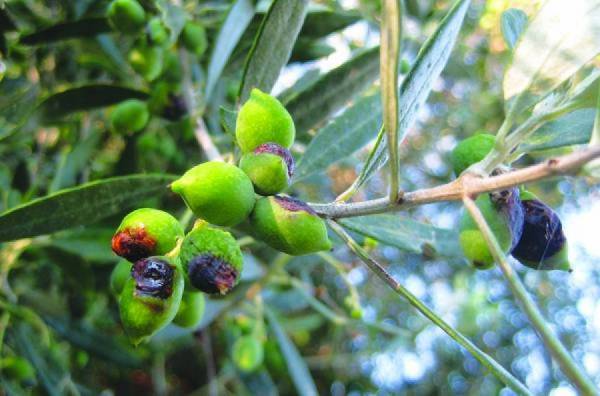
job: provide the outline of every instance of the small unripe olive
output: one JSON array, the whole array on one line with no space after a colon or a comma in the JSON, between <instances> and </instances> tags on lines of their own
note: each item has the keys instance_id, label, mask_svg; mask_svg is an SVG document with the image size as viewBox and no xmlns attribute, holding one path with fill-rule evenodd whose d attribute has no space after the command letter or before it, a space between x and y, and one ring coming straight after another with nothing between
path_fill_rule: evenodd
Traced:
<instances>
[{"instance_id":1,"label":"small unripe olive","mask_svg":"<svg viewBox=\"0 0 600 396\"><path fill-rule=\"evenodd\" d=\"M193 22L187 21L180 35L180 39L184 47L190 52L194 54L198 57L202 56L207 48L208 44L206 36L206 32L204 28L201 24Z\"/></svg>"},{"instance_id":2,"label":"small unripe olive","mask_svg":"<svg viewBox=\"0 0 600 396\"><path fill-rule=\"evenodd\" d=\"M233 165L218 161L211 161L196 166L187 171L182 177L171 184L172 191L179 194L196 216L213 224L224 226L234 226L245 220L251 212L255 202L255 196L252 183L246 174L240 169Z\"/></svg>"},{"instance_id":3,"label":"small unripe olive","mask_svg":"<svg viewBox=\"0 0 600 396\"><path fill-rule=\"evenodd\" d=\"M5 378L29 385L35 384L36 374L34 367L25 358L18 356L9 356L0 360L0 371Z\"/></svg>"},{"instance_id":4,"label":"small unripe olive","mask_svg":"<svg viewBox=\"0 0 600 396\"><path fill-rule=\"evenodd\" d=\"M115 266L111 273L110 280L110 289L113 294L117 296L120 295L128 278L130 277L132 264L128 261L122 258Z\"/></svg>"},{"instance_id":5,"label":"small unripe olive","mask_svg":"<svg viewBox=\"0 0 600 396\"><path fill-rule=\"evenodd\" d=\"M139 131L143 129L149 121L150 115L146 103L136 99L129 99L118 104L112 112L110 120L112 130L117 133L121 134L125 134Z\"/></svg>"},{"instance_id":6,"label":"small unripe olive","mask_svg":"<svg viewBox=\"0 0 600 396\"><path fill-rule=\"evenodd\" d=\"M109 22L114 29L127 34L132 34L138 32L143 28L145 20L145 12L142 6L135 0L113 0L109 6L107 15Z\"/></svg>"},{"instance_id":7,"label":"small unripe olive","mask_svg":"<svg viewBox=\"0 0 600 396\"><path fill-rule=\"evenodd\" d=\"M237 339L232 348L232 359L237 367L244 372L251 372L257 369L263 362L264 354L264 350L262 342L253 335L246 335Z\"/></svg>"},{"instance_id":8,"label":"small unripe olive","mask_svg":"<svg viewBox=\"0 0 600 396\"><path fill-rule=\"evenodd\" d=\"M250 217L250 221L253 232L257 237L273 248L291 255L302 255L330 249L331 243L328 238L325 222L304 202L294 198L285 196L272 196L259 199Z\"/></svg>"},{"instance_id":9,"label":"small unripe olive","mask_svg":"<svg viewBox=\"0 0 600 396\"><path fill-rule=\"evenodd\" d=\"M240 109L237 117L236 126L236 137L237 143L243 152L247 153L252 151L259 146L266 143L275 143L288 149L290 148L294 141L295 135L295 127L291 116L282 104L274 97L257 89L253 89L249 98Z\"/></svg>"},{"instance_id":10,"label":"small unripe olive","mask_svg":"<svg viewBox=\"0 0 600 396\"><path fill-rule=\"evenodd\" d=\"M481 133L470 137L460 142L453 150L451 154L451 162L453 167L454 173L458 176L470 166L482 160L493 148L495 144L495 136L487 133Z\"/></svg>"},{"instance_id":11,"label":"small unripe olive","mask_svg":"<svg viewBox=\"0 0 600 396\"><path fill-rule=\"evenodd\" d=\"M175 51L166 51L164 57L164 64L162 76L161 78L165 81L172 84L177 84L181 82L182 78L182 68L181 63L179 57Z\"/></svg>"},{"instance_id":12,"label":"small unripe olive","mask_svg":"<svg viewBox=\"0 0 600 396\"><path fill-rule=\"evenodd\" d=\"M148 22L147 29L147 33L149 44L161 46L167 42L169 37L169 33L167 29L162 21L160 17L154 17Z\"/></svg>"},{"instance_id":13,"label":"small unripe olive","mask_svg":"<svg viewBox=\"0 0 600 396\"><path fill-rule=\"evenodd\" d=\"M120 316L125 331L132 343L136 345L150 337L171 322L178 312L184 288L184 278L181 269L164 256L154 256L139 260L132 266L131 275L125 284L119 300Z\"/></svg>"},{"instance_id":14,"label":"small unripe olive","mask_svg":"<svg viewBox=\"0 0 600 396\"><path fill-rule=\"evenodd\" d=\"M146 81L153 81L161 74L163 66L163 49L159 47L145 46L146 47L134 48L129 54L129 62L134 71L143 77Z\"/></svg>"},{"instance_id":15,"label":"small unripe olive","mask_svg":"<svg viewBox=\"0 0 600 396\"><path fill-rule=\"evenodd\" d=\"M562 228L562 224L556 212L530 192L526 191L520 195L524 212L524 223L522 235L518 243L512 251L512 255L524 265L537 270L559 270L570 271L570 266L568 255L568 244Z\"/></svg>"},{"instance_id":16,"label":"small unripe olive","mask_svg":"<svg viewBox=\"0 0 600 396\"><path fill-rule=\"evenodd\" d=\"M252 182L257 193L263 195L273 195L282 191L288 187L291 178L293 174L294 164L293 158L288 150L281 146L273 143L267 143L259 146L251 152L243 155L240 161L240 167L248 176Z\"/></svg>"},{"instance_id":17,"label":"small unripe olive","mask_svg":"<svg viewBox=\"0 0 600 396\"><path fill-rule=\"evenodd\" d=\"M481 194L475 202L493 233L504 253L509 253L521 237L523 226L523 212L517 187L494 194ZM494 260L483 235L469 213L464 211L460 221L460 228L459 241L464 254L474 267L478 269L488 269L493 266Z\"/></svg>"},{"instance_id":18,"label":"small unripe olive","mask_svg":"<svg viewBox=\"0 0 600 396\"><path fill-rule=\"evenodd\" d=\"M184 238L184 230L178 221L168 213L160 210L149 208L141 208L129 213L122 221L115 233L112 239L112 249L118 255L132 262L138 261L139 259L155 255L163 255L174 249L177 244L178 240Z\"/></svg>"},{"instance_id":19,"label":"small unripe olive","mask_svg":"<svg viewBox=\"0 0 600 396\"><path fill-rule=\"evenodd\" d=\"M230 233L211 226L207 223L201 221L196 224L194 229L187 234L182 244L179 257L190 284L197 289L208 294L226 294L238 283L243 267L243 257L239 245Z\"/></svg>"},{"instance_id":20,"label":"small unripe olive","mask_svg":"<svg viewBox=\"0 0 600 396\"><path fill-rule=\"evenodd\" d=\"M200 292L184 292L180 306L176 316L173 320L173 323L181 327L188 328L192 328L198 325L203 316L205 307L205 300L204 293Z\"/></svg>"}]
</instances>

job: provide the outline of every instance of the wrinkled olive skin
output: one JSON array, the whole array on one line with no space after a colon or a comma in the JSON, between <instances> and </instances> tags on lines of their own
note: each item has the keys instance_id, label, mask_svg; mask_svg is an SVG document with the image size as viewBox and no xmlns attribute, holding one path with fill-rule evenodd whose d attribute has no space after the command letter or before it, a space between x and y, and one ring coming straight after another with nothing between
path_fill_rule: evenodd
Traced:
<instances>
[{"instance_id":1,"label":"wrinkled olive skin","mask_svg":"<svg viewBox=\"0 0 600 396\"><path fill-rule=\"evenodd\" d=\"M294 160L289 151L283 147L273 143L266 143L256 148L253 152L244 154L240 161L240 167L248 176L252 182L256 193L266 196L276 194L286 189L289 185L294 169Z\"/></svg>"},{"instance_id":2,"label":"wrinkled olive skin","mask_svg":"<svg viewBox=\"0 0 600 396\"><path fill-rule=\"evenodd\" d=\"M262 342L253 335L246 335L237 339L232 348L232 359L240 371L247 372L252 372L262 365L264 357L264 348Z\"/></svg>"},{"instance_id":3,"label":"wrinkled olive skin","mask_svg":"<svg viewBox=\"0 0 600 396\"><path fill-rule=\"evenodd\" d=\"M206 32L204 28L201 24L193 22L187 22L184 27L181 33L180 37L180 41L187 50L192 53L198 57L202 57L208 46L208 42L206 36Z\"/></svg>"},{"instance_id":4,"label":"wrinkled olive skin","mask_svg":"<svg viewBox=\"0 0 600 396\"><path fill-rule=\"evenodd\" d=\"M203 292L189 292L185 291L183 295L181 303L177 314L173 320L173 323L184 328L194 328L199 324L203 316L205 307L205 297Z\"/></svg>"},{"instance_id":5,"label":"wrinkled olive skin","mask_svg":"<svg viewBox=\"0 0 600 396\"><path fill-rule=\"evenodd\" d=\"M250 217L250 223L255 236L273 248L291 255L303 255L331 249L331 243L328 237L325 223L307 204L297 199L285 196L273 196L259 199Z\"/></svg>"},{"instance_id":6,"label":"wrinkled olive skin","mask_svg":"<svg viewBox=\"0 0 600 396\"><path fill-rule=\"evenodd\" d=\"M112 248L115 253L131 262L135 262L142 258L157 255L162 255L166 254L175 248L179 239L184 238L184 231L178 220L168 213L160 210L149 208L140 208L129 213L122 221L115 233L112 239Z\"/></svg>"},{"instance_id":7,"label":"wrinkled olive skin","mask_svg":"<svg viewBox=\"0 0 600 396\"><path fill-rule=\"evenodd\" d=\"M526 192L522 201L522 205L524 212L524 223L522 235L518 243L512 251L512 255L524 265L537 270L559 270L570 271L570 266L568 256L568 244L562 228L562 224L560 219L555 211L536 197Z\"/></svg>"},{"instance_id":8,"label":"wrinkled olive skin","mask_svg":"<svg viewBox=\"0 0 600 396\"><path fill-rule=\"evenodd\" d=\"M460 142L452 151L450 159L453 167L454 173L458 176L465 170L472 165L482 160L493 148L495 144L495 136L487 133L481 133L470 137Z\"/></svg>"},{"instance_id":9,"label":"wrinkled olive skin","mask_svg":"<svg viewBox=\"0 0 600 396\"><path fill-rule=\"evenodd\" d=\"M172 191L180 195L196 216L213 224L223 226L234 226L245 220L251 212L256 200L252 183L246 174L236 166L218 161L209 161L196 166L187 171L182 177L171 184Z\"/></svg>"},{"instance_id":10,"label":"wrinkled olive skin","mask_svg":"<svg viewBox=\"0 0 600 396\"><path fill-rule=\"evenodd\" d=\"M181 302L184 288L184 277L181 269L165 256L154 256L137 261L132 267L131 275L126 282L119 299L119 305L121 320L125 331L132 343L136 345L146 340L173 320L177 313Z\"/></svg>"},{"instance_id":11,"label":"wrinkled olive skin","mask_svg":"<svg viewBox=\"0 0 600 396\"><path fill-rule=\"evenodd\" d=\"M289 150L295 139L295 126L292 117L282 104L274 97L257 89L253 89L248 100L241 107L237 117L236 126L236 140L243 153L251 152L259 146L266 143L275 143Z\"/></svg>"},{"instance_id":12,"label":"wrinkled olive skin","mask_svg":"<svg viewBox=\"0 0 600 396\"><path fill-rule=\"evenodd\" d=\"M475 202L495 236L504 253L509 253L521 237L524 218L518 188L513 188L496 193L480 195ZM494 260L482 233L468 212L464 211L460 221L460 228L459 241L464 254L471 264L477 269L488 269L493 267Z\"/></svg>"},{"instance_id":13,"label":"wrinkled olive skin","mask_svg":"<svg viewBox=\"0 0 600 396\"><path fill-rule=\"evenodd\" d=\"M240 248L235 239L230 233L211 226L204 222L198 222L193 230L187 234L182 244L179 256L188 281L194 288L208 294L227 294L238 283L243 267L243 258Z\"/></svg>"},{"instance_id":14,"label":"wrinkled olive skin","mask_svg":"<svg viewBox=\"0 0 600 396\"><path fill-rule=\"evenodd\" d=\"M110 25L116 30L122 33L129 34L133 34L139 32L144 26L146 16L143 7L135 0L114 0L109 4L107 15Z\"/></svg>"},{"instance_id":15,"label":"wrinkled olive skin","mask_svg":"<svg viewBox=\"0 0 600 396\"><path fill-rule=\"evenodd\" d=\"M135 99L129 99L118 104L114 109L111 114L110 122L112 130L116 133L124 135L142 130L148 123L150 116L148 108L145 102Z\"/></svg>"}]
</instances>

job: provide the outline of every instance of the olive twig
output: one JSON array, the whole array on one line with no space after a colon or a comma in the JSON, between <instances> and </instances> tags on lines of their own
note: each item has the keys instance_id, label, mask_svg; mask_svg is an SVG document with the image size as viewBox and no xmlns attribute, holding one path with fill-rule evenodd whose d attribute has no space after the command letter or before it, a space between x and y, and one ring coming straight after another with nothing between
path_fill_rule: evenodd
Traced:
<instances>
[{"instance_id":1,"label":"olive twig","mask_svg":"<svg viewBox=\"0 0 600 396\"><path fill-rule=\"evenodd\" d=\"M549 159L541 163L495 176L483 178L470 173L465 173L459 178L449 183L430 188L422 189L404 193L396 202L391 202L387 197L355 203L333 203L325 204L309 203L313 210L322 217L335 219L340 218L361 216L402 210L430 203L462 200L465 195L471 196L486 192L496 191L558 175L568 174L577 170L587 163L596 158L600 158L600 145L596 145L561 157Z\"/></svg>"},{"instance_id":2,"label":"olive twig","mask_svg":"<svg viewBox=\"0 0 600 396\"><path fill-rule=\"evenodd\" d=\"M398 282L383 268L381 264L371 257L339 224L332 220L328 220L329 226L347 245L350 250L355 254L383 281L398 294L441 329L459 344L472 354L475 358L503 383L510 388L516 393L522 395L531 395L531 393L523 384L491 357L481 350L463 335L447 323L407 289Z\"/></svg>"},{"instance_id":3,"label":"olive twig","mask_svg":"<svg viewBox=\"0 0 600 396\"><path fill-rule=\"evenodd\" d=\"M564 373L581 393L585 395L591 395L599 393L593 383L571 357L569 353L561 342L551 329L545 320L526 290L515 271L512 267L480 210L477 206L472 198L466 195L463 199L465 208L479 227L494 259L498 264L513 294L518 301L537 333L561 368Z\"/></svg>"}]
</instances>

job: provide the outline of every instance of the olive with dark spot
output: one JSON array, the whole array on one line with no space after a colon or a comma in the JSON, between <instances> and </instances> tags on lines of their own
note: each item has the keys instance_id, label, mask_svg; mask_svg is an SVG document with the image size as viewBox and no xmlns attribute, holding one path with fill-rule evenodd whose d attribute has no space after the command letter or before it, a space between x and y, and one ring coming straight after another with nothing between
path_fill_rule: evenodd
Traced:
<instances>
[{"instance_id":1,"label":"olive with dark spot","mask_svg":"<svg viewBox=\"0 0 600 396\"><path fill-rule=\"evenodd\" d=\"M528 192L526 192L522 201L522 206L524 213L524 222L522 236L512 251L512 255L524 265L531 268L539 270L561 270L570 271L570 266L568 256L568 247L566 238L563 231L561 220L555 211L532 194Z\"/></svg>"},{"instance_id":2,"label":"olive with dark spot","mask_svg":"<svg viewBox=\"0 0 600 396\"><path fill-rule=\"evenodd\" d=\"M164 256L154 256L139 260L132 266L131 275L127 280L119 299L119 304L121 319L125 331L133 344L138 344L151 336L171 322L177 313L181 301L184 288L184 279L181 269L174 264L170 259Z\"/></svg>"},{"instance_id":3,"label":"olive with dark spot","mask_svg":"<svg viewBox=\"0 0 600 396\"><path fill-rule=\"evenodd\" d=\"M289 150L275 143L266 143L257 147L251 152L244 154L240 160L240 167L248 176L252 182L257 193L263 195L273 195L282 191L288 187L294 170L294 160Z\"/></svg>"}]
</instances>

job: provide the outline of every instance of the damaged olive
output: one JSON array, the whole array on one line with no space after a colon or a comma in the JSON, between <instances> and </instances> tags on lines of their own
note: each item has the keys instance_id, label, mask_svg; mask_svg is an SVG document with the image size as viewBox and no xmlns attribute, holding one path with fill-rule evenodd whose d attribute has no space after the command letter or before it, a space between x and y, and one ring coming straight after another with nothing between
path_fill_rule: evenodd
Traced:
<instances>
[{"instance_id":1,"label":"damaged olive","mask_svg":"<svg viewBox=\"0 0 600 396\"><path fill-rule=\"evenodd\" d=\"M495 144L495 136L487 133L482 133L470 137L460 142L453 150L450 157L454 172L458 176L465 170L472 165L482 160L493 148Z\"/></svg>"},{"instance_id":2,"label":"damaged olive","mask_svg":"<svg viewBox=\"0 0 600 396\"><path fill-rule=\"evenodd\" d=\"M139 131L143 129L149 121L150 115L146 103L140 100L134 99L128 99L118 104L112 112L110 120L111 127L114 132L121 134L126 134Z\"/></svg>"},{"instance_id":3,"label":"damaged olive","mask_svg":"<svg viewBox=\"0 0 600 396\"><path fill-rule=\"evenodd\" d=\"M173 321L173 323L181 327L188 328L192 328L198 325L203 316L205 307L205 297L203 292L184 292L179 309Z\"/></svg>"},{"instance_id":4,"label":"damaged olive","mask_svg":"<svg viewBox=\"0 0 600 396\"><path fill-rule=\"evenodd\" d=\"M240 248L235 239L230 233L211 226L201 220L186 236L182 244L179 256L184 270L191 285L197 289L208 294L226 294L238 283L243 266L243 258Z\"/></svg>"},{"instance_id":5,"label":"damaged olive","mask_svg":"<svg viewBox=\"0 0 600 396\"><path fill-rule=\"evenodd\" d=\"M516 187L511 189L489 194L481 194L475 202L493 233L504 253L509 253L520 239L523 227L523 212L519 195L519 191ZM492 267L495 261L482 233L469 213L464 211L460 221L460 228L459 241L464 254L476 269L488 269Z\"/></svg>"},{"instance_id":6,"label":"damaged olive","mask_svg":"<svg viewBox=\"0 0 600 396\"><path fill-rule=\"evenodd\" d=\"M294 164L293 158L288 150L281 146L274 143L267 143L259 146L251 152L243 155L240 161L240 167L248 176L252 182L257 193L263 195L273 195L282 191L288 187L293 174Z\"/></svg>"},{"instance_id":7,"label":"damaged olive","mask_svg":"<svg viewBox=\"0 0 600 396\"><path fill-rule=\"evenodd\" d=\"M131 275L125 284L119 300L120 316L125 331L132 343L136 345L150 337L171 322L176 315L181 301L184 287L184 278L181 270L165 256L154 256L139 260L132 266Z\"/></svg>"},{"instance_id":8,"label":"damaged olive","mask_svg":"<svg viewBox=\"0 0 600 396\"><path fill-rule=\"evenodd\" d=\"M236 166L218 161L211 161L196 166L187 171L183 176L171 184L172 191L180 195L196 216L213 224L223 226L234 226L245 220L251 212L255 202L255 196L252 183L246 174Z\"/></svg>"},{"instance_id":9,"label":"damaged olive","mask_svg":"<svg viewBox=\"0 0 600 396\"><path fill-rule=\"evenodd\" d=\"M295 134L295 128L293 120L291 116L282 104L274 97L257 89L253 89L249 98L240 109L237 117L236 126L236 137L237 143L244 153L251 152L259 146L266 143L275 143L285 148L289 149L294 142Z\"/></svg>"},{"instance_id":10,"label":"damaged olive","mask_svg":"<svg viewBox=\"0 0 600 396\"><path fill-rule=\"evenodd\" d=\"M129 213L122 221L112 239L112 250L118 255L132 262L136 262L139 259L155 255L163 255L174 249L179 239L183 238L184 234L183 229L177 220L169 214L160 210L149 208L142 208Z\"/></svg>"},{"instance_id":11,"label":"damaged olive","mask_svg":"<svg viewBox=\"0 0 600 396\"><path fill-rule=\"evenodd\" d=\"M273 196L259 199L250 217L250 222L256 236L270 246L282 252L292 255L302 255L330 249L332 244L329 240L325 223L307 204L300 200L286 196Z\"/></svg>"},{"instance_id":12,"label":"damaged olive","mask_svg":"<svg viewBox=\"0 0 600 396\"><path fill-rule=\"evenodd\" d=\"M568 244L562 228L562 222L555 211L532 194L528 192L523 192L521 201L524 213L524 223L522 235L518 243L512 251L512 255L524 265L531 268L541 270L559 270L570 271L570 266L568 255Z\"/></svg>"},{"instance_id":13,"label":"damaged olive","mask_svg":"<svg viewBox=\"0 0 600 396\"><path fill-rule=\"evenodd\" d=\"M114 29L127 34L132 34L141 30L144 25L146 16L143 7L135 0L113 0L110 4L108 8L107 16L110 24Z\"/></svg>"}]
</instances>

